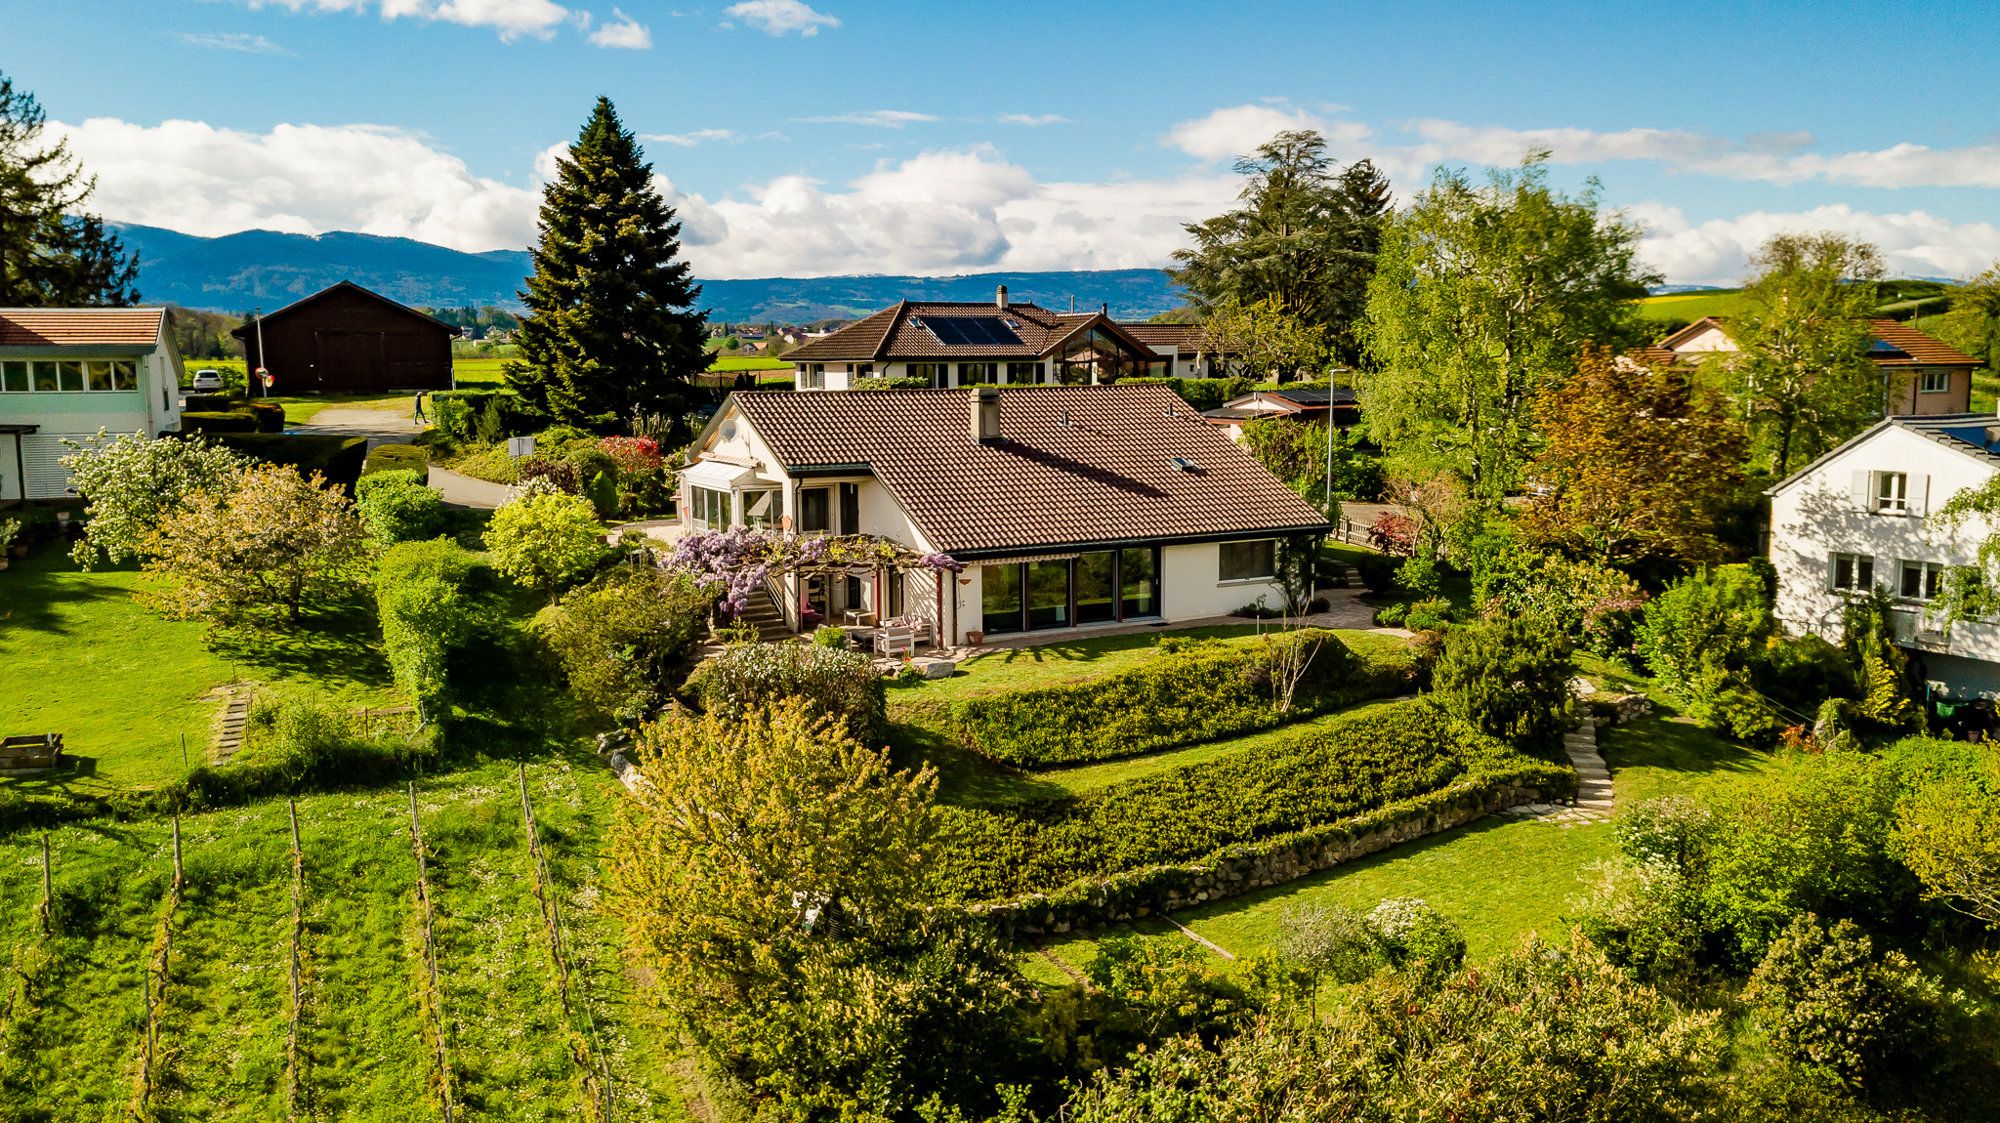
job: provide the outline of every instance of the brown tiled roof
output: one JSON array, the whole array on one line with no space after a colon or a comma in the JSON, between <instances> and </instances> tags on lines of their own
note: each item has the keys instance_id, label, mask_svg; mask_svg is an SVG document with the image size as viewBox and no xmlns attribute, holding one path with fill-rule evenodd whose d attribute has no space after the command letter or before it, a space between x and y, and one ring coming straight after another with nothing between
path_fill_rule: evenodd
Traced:
<instances>
[{"instance_id":1,"label":"brown tiled roof","mask_svg":"<svg viewBox=\"0 0 2000 1123\"><path fill-rule=\"evenodd\" d=\"M1000 440L980 444L970 433L971 389L838 393L739 392L730 399L789 472L866 464L938 549L957 554L1097 545L1158 539L1211 539L1326 527L1324 517L1193 411L1170 388L1154 385L1018 387L1000 390ZM1195 466L1185 471L1175 457Z\"/></svg>"},{"instance_id":2,"label":"brown tiled roof","mask_svg":"<svg viewBox=\"0 0 2000 1123\"><path fill-rule=\"evenodd\" d=\"M1129 335L1129 326L1116 324L1100 313L1056 313L1029 303L1014 303L1005 308L986 302L903 302L786 352L784 359L789 362L895 362L940 359L1030 359L1045 356L1062 340L1084 327L1099 323ZM997 344L944 342L923 323L923 319L972 318L1004 318L1021 342ZM1147 344L1133 336L1136 345L1151 354Z\"/></svg>"},{"instance_id":3,"label":"brown tiled roof","mask_svg":"<svg viewBox=\"0 0 2000 1123\"><path fill-rule=\"evenodd\" d=\"M1183 352L1200 348L1204 330L1201 324L1163 324L1143 323L1121 325L1129 334L1150 346L1176 346Z\"/></svg>"},{"instance_id":4,"label":"brown tiled roof","mask_svg":"<svg viewBox=\"0 0 2000 1123\"><path fill-rule=\"evenodd\" d=\"M1980 361L1921 330L1899 321L1888 319L1871 319L1869 323L1875 338L1904 352L1909 357L1901 358L1871 356L1880 366L1979 366Z\"/></svg>"},{"instance_id":5,"label":"brown tiled roof","mask_svg":"<svg viewBox=\"0 0 2000 1123\"><path fill-rule=\"evenodd\" d=\"M1666 367L1683 361L1682 356L1671 348L1664 345L1651 345L1631 349L1624 353L1625 357L1645 366Z\"/></svg>"},{"instance_id":6,"label":"brown tiled roof","mask_svg":"<svg viewBox=\"0 0 2000 1123\"><path fill-rule=\"evenodd\" d=\"M148 346L155 344L161 334L164 309L157 307L142 308L68 308L0 309L0 346L65 346L88 345Z\"/></svg>"}]
</instances>

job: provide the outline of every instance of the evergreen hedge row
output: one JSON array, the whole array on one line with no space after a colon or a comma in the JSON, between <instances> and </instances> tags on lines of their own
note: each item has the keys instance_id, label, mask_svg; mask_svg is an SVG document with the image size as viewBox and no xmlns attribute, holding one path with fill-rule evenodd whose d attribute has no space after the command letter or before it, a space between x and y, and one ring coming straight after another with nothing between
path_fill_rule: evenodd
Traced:
<instances>
[{"instance_id":1,"label":"evergreen hedge row","mask_svg":"<svg viewBox=\"0 0 2000 1123\"><path fill-rule=\"evenodd\" d=\"M367 453L361 475L365 477L389 471L409 471L415 474L419 483L427 485L429 473L429 451L421 446L410 444L382 444Z\"/></svg>"},{"instance_id":2,"label":"evergreen hedge row","mask_svg":"<svg viewBox=\"0 0 2000 1123\"><path fill-rule=\"evenodd\" d=\"M213 443L262 461L293 466L305 477L316 471L329 483L338 486L351 495L362 471L367 451L367 438L322 434L230 433L212 434Z\"/></svg>"},{"instance_id":3,"label":"evergreen hedge row","mask_svg":"<svg viewBox=\"0 0 2000 1123\"><path fill-rule=\"evenodd\" d=\"M1154 866L1194 861L1233 845L1254 842L1333 822L1445 787L1463 776L1505 771L1541 778L1553 791L1567 786L1562 769L1516 754L1508 745L1453 722L1426 699L1383 705L1300 731L1269 750L1191 765L1100 790L996 809L941 807L942 831L933 875L940 890L959 900L983 901L1058 890L1075 883Z\"/></svg>"},{"instance_id":4,"label":"evergreen hedge row","mask_svg":"<svg viewBox=\"0 0 2000 1123\"><path fill-rule=\"evenodd\" d=\"M953 707L951 717L962 745L993 759L1027 769L1114 759L1164 748L1240 735L1371 698L1392 695L1413 685L1414 667L1407 659L1363 659L1330 630L1304 629L1250 648L1203 641L1179 648L1165 648L1137 668L1102 678L971 698ZM1287 715L1278 713L1272 671L1274 654L1287 645L1316 645Z\"/></svg>"}]
</instances>

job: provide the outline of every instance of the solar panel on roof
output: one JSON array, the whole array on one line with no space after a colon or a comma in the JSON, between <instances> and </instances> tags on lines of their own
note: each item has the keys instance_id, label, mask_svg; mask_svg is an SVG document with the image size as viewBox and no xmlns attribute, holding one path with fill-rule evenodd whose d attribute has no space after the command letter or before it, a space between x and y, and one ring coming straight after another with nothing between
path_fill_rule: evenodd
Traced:
<instances>
[{"instance_id":1,"label":"solar panel on roof","mask_svg":"<svg viewBox=\"0 0 2000 1123\"><path fill-rule=\"evenodd\" d=\"M943 344L998 345L1008 344L1019 345L1022 341L1006 322L996 316L964 317L944 317L920 316L916 319Z\"/></svg>"},{"instance_id":2,"label":"solar panel on roof","mask_svg":"<svg viewBox=\"0 0 2000 1123\"><path fill-rule=\"evenodd\" d=\"M1908 357L1907 352L1891 343L1881 339L1874 339L1867 352L1873 357L1884 358Z\"/></svg>"}]
</instances>

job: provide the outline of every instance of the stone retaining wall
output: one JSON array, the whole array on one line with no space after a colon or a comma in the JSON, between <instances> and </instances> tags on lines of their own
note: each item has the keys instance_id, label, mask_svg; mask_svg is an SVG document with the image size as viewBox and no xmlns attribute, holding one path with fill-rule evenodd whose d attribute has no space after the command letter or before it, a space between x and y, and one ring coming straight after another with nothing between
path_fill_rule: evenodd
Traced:
<instances>
[{"instance_id":1,"label":"stone retaining wall","mask_svg":"<svg viewBox=\"0 0 2000 1123\"><path fill-rule=\"evenodd\" d=\"M1092 928L1169 912L1292 881L1419 838L1457 827L1512 806L1566 799L1574 783L1550 765L1483 777L1465 777L1442 789L1345 820L1257 842L1229 847L1202 861L1183 865L1157 866L1078 884L1054 892L971 906L971 911L992 923L1000 934L1009 939Z\"/></svg>"}]
</instances>

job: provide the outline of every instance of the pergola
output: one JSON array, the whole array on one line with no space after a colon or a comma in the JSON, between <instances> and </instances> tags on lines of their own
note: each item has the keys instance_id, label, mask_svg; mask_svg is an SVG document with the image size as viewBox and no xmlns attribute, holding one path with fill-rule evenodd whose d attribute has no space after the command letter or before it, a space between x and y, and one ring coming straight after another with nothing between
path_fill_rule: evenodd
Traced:
<instances>
[{"instance_id":1,"label":"pergola","mask_svg":"<svg viewBox=\"0 0 2000 1123\"><path fill-rule=\"evenodd\" d=\"M804 579L866 577L872 582L875 606L883 605L883 579L928 569L936 575L937 621L941 628L944 617L945 576L963 570L963 564L947 555L926 553L879 535L806 535L738 529L695 533L678 541L670 562L737 587L747 575L754 581L782 575ZM777 607L795 631L800 624L800 605L780 601Z\"/></svg>"}]
</instances>

